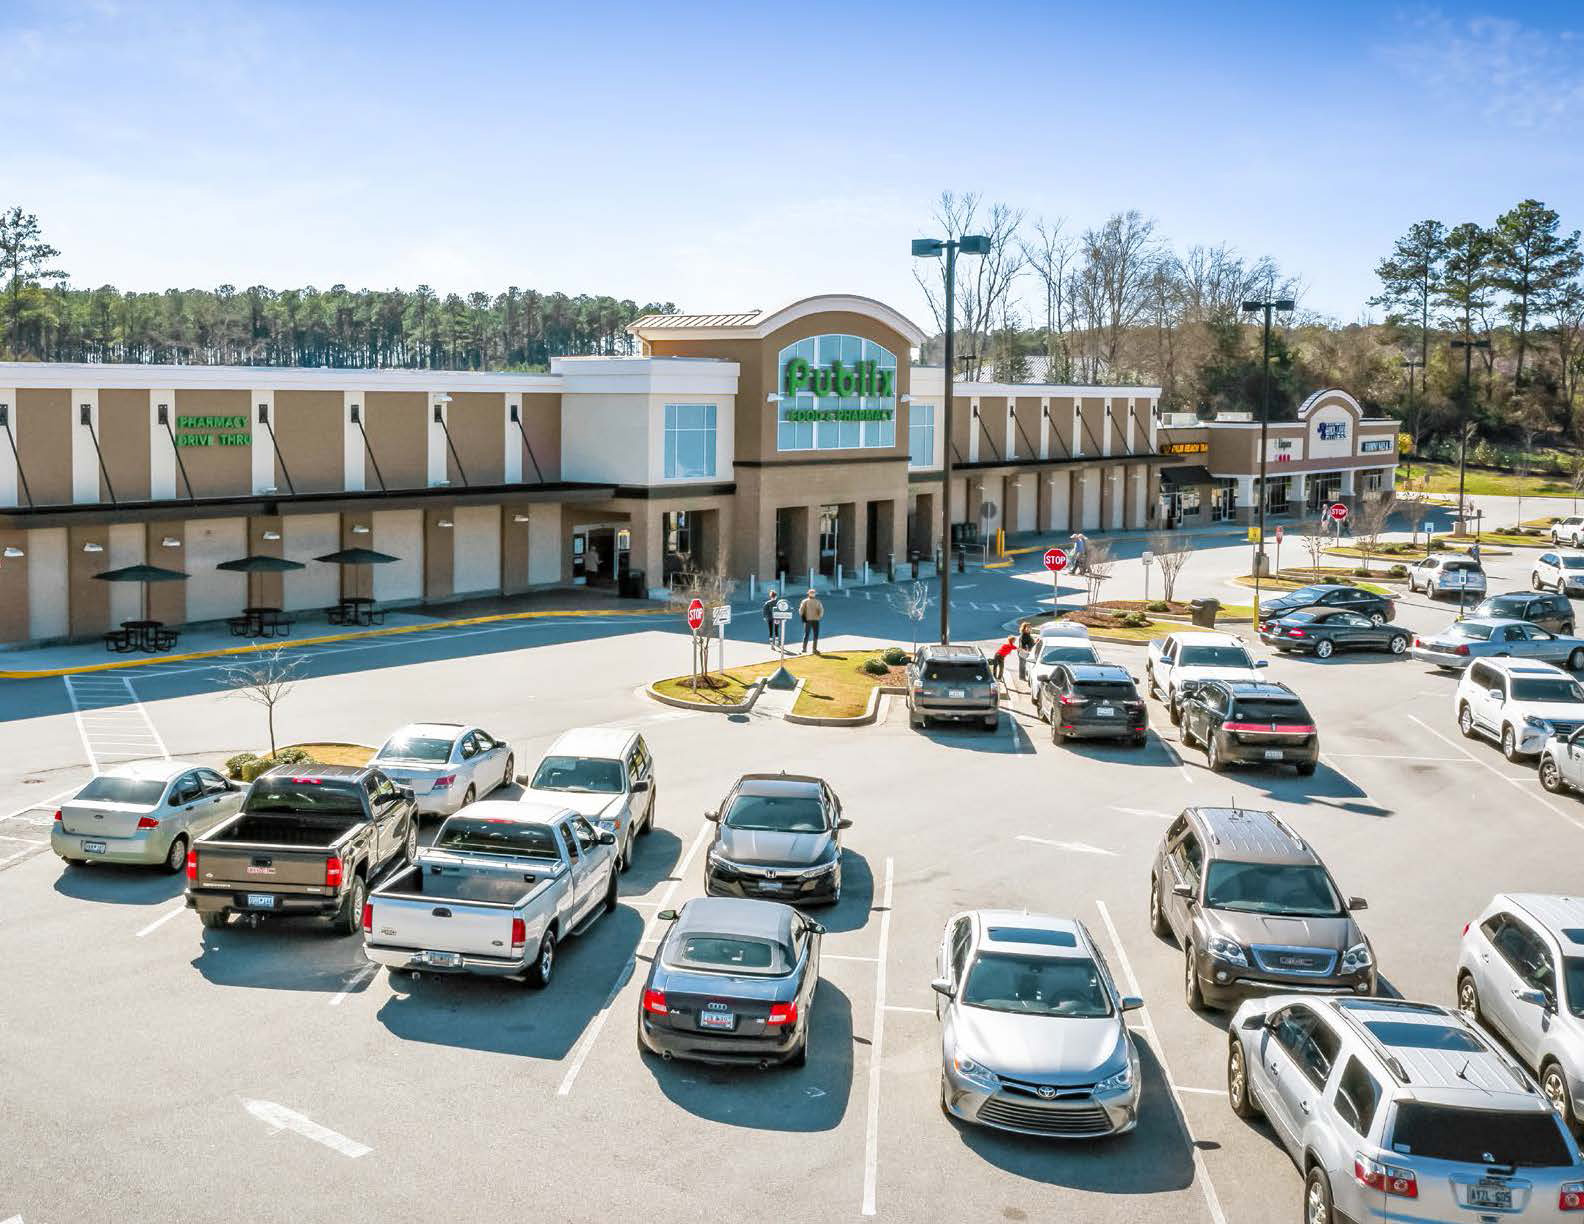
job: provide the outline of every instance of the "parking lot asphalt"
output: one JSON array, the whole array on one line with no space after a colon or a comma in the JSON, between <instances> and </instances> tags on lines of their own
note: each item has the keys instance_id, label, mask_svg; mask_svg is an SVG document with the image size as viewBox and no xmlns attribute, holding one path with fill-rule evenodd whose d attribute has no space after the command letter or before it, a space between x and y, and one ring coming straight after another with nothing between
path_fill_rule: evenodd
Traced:
<instances>
[{"instance_id":1,"label":"parking lot asphalt","mask_svg":"<svg viewBox=\"0 0 1584 1224\"><path fill-rule=\"evenodd\" d=\"M641 842L617 911L567 948L547 992L489 980L390 977L366 964L358 943L304 922L205 931L180 905L180 878L108 867L68 872L42 846L54 797L150 734L172 755L213 761L260 740L261 712L225 692L215 667L141 668L121 696L52 679L0 686L0 717L9 749L0 777L0 948L12 970L0 1001L6 1107L0 1110L0 1213L30 1222L218 1218L533 1218L709 1220L771 1210L814 1218L1261 1222L1296 1212L1301 1180L1267 1129L1236 1120L1224 1098L1225 1015L1194 1015L1182 1002L1182 953L1150 933L1145 911L1150 857L1170 816L1191 802L1274 808L1317 847L1345 892L1369 899L1362 920L1389 990L1450 1004L1461 927L1499 889L1569 890L1584 832L1584 804L1542 793L1531 769L1457 733L1449 705L1456 678L1389 656L1275 657L1268 672L1303 695L1321 730L1323 765L1313 777L1243 769L1212 775L1153 703L1147 747L1054 746L1019 692L998 731L911 731L900 707L869 729L801 728L758 715L719 717L655 706L635 690L688 649L680 633L646 626L537 623L468 636L441 634L380 649L304 652L303 677L279 716L288 739L373 741L408 719L474 720L513 745L523 769L567 726L612 723L642 727L657 761L658 829ZM842 904L818 916L828 928L808 1066L761 1072L664 1064L635 1049L636 1000L662 907L701 894L704 817L740 771L816 772L830 781L850 818ZM938 1105L939 1035L929 983L944 922L959 910L993 904L1075 916L1090 926L1123 986L1147 1000L1133 1021L1145 1071L1141 1123L1128 1137L1058 1145L988 1132L946 1119ZM958 636L988 639L1050 592L1032 557L1007 570L970 573L959 582ZM877 591L831 600L830 644L908 640L909 625ZM1193 582L1221 586L1247 555L1230 545L1195 556ZM1397 621L1419 631L1442 627L1456 609L1403 598ZM1493 591L1527 583L1529 555L1487 560ZM760 658L753 617L740 617L727 654ZM1101 652L1143 676L1143 648L1107 645ZM1143 576L1124 561L1113 586L1123 594Z\"/></svg>"}]
</instances>

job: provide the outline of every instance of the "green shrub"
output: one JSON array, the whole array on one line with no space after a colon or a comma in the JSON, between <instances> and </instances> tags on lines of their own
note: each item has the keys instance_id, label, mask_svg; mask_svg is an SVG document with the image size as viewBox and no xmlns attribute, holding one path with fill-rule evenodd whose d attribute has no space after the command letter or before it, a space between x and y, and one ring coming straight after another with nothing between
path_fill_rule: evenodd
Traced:
<instances>
[{"instance_id":1,"label":"green shrub","mask_svg":"<svg viewBox=\"0 0 1584 1224\"><path fill-rule=\"evenodd\" d=\"M251 775L246 772L249 766L260 763L260 758L252 752L243 752L228 759L225 763L225 770L227 777L237 780L250 780L256 775L257 769Z\"/></svg>"},{"instance_id":2,"label":"green shrub","mask_svg":"<svg viewBox=\"0 0 1584 1224\"><path fill-rule=\"evenodd\" d=\"M311 754L301 747L287 747L279 750L274 756L271 762L273 764L286 764L315 763Z\"/></svg>"},{"instance_id":3,"label":"green shrub","mask_svg":"<svg viewBox=\"0 0 1584 1224\"><path fill-rule=\"evenodd\" d=\"M881 657L888 666L898 666L906 664L909 658L908 653L897 645L884 650Z\"/></svg>"},{"instance_id":4,"label":"green shrub","mask_svg":"<svg viewBox=\"0 0 1584 1224\"><path fill-rule=\"evenodd\" d=\"M1122 615L1120 623L1123 627L1136 628L1147 627L1151 622L1141 611L1131 610Z\"/></svg>"},{"instance_id":5,"label":"green shrub","mask_svg":"<svg viewBox=\"0 0 1584 1224\"><path fill-rule=\"evenodd\" d=\"M270 767L272 763L261 758L254 757L242 766L238 776L240 781L251 782Z\"/></svg>"},{"instance_id":6,"label":"green shrub","mask_svg":"<svg viewBox=\"0 0 1584 1224\"><path fill-rule=\"evenodd\" d=\"M867 674L874 676L885 676L888 672L888 666L881 658L871 657L864 660L861 670Z\"/></svg>"},{"instance_id":7,"label":"green shrub","mask_svg":"<svg viewBox=\"0 0 1584 1224\"><path fill-rule=\"evenodd\" d=\"M1155 600L1150 602L1146 605L1148 612L1161 613L1170 612L1170 605L1165 601L1159 600Z\"/></svg>"},{"instance_id":8,"label":"green shrub","mask_svg":"<svg viewBox=\"0 0 1584 1224\"><path fill-rule=\"evenodd\" d=\"M1406 577L1408 572L1408 567L1400 563L1391 566L1389 572L1392 576L1399 577Z\"/></svg>"}]
</instances>

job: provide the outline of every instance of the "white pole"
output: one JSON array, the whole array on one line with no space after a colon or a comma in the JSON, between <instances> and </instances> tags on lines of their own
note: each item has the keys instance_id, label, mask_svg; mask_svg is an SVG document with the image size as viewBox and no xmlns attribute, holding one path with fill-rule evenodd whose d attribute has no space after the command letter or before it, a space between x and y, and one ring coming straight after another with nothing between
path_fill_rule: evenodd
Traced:
<instances>
[{"instance_id":1,"label":"white pole","mask_svg":"<svg viewBox=\"0 0 1584 1224\"><path fill-rule=\"evenodd\" d=\"M719 626L720 636L719 659L719 670L724 671L726 667L724 655L724 650L726 638L726 623L722 622Z\"/></svg>"},{"instance_id":2,"label":"white pole","mask_svg":"<svg viewBox=\"0 0 1584 1224\"><path fill-rule=\"evenodd\" d=\"M843 568L841 564L837 563L835 571L835 588L840 590L842 586L843 574Z\"/></svg>"},{"instance_id":3,"label":"white pole","mask_svg":"<svg viewBox=\"0 0 1584 1224\"><path fill-rule=\"evenodd\" d=\"M751 573L749 580L749 603L755 602L755 589L756 575Z\"/></svg>"}]
</instances>

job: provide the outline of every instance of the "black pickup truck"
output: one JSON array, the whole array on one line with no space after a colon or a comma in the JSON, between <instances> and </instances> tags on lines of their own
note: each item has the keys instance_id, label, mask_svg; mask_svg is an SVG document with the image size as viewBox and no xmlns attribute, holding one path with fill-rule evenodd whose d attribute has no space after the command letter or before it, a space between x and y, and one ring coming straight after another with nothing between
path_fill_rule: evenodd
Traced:
<instances>
[{"instance_id":1,"label":"black pickup truck","mask_svg":"<svg viewBox=\"0 0 1584 1224\"><path fill-rule=\"evenodd\" d=\"M417 852L418 816L414 794L371 767L285 765L269 770L254 782L238 814L196 839L188 855L186 905L196 910L204 927L223 927L233 912L254 916L329 916L339 934L357 934L369 889L392 868L412 862Z\"/></svg>"}]
</instances>

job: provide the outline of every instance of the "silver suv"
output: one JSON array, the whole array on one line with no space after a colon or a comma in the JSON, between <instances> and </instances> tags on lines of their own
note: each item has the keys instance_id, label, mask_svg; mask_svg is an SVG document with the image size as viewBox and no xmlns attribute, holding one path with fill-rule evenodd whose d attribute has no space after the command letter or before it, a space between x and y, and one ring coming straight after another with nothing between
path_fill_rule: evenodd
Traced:
<instances>
[{"instance_id":1,"label":"silver suv","mask_svg":"<svg viewBox=\"0 0 1584 1224\"><path fill-rule=\"evenodd\" d=\"M1476 921L1465 926L1458 957L1457 992L1459 1007L1465 1015L1506 1039L1511 1049L1538 1075L1543 1091L1557 1110L1575 1126L1584 1118L1584 982L1584 898L1536 894L1502 894L1495 897Z\"/></svg>"},{"instance_id":2,"label":"silver suv","mask_svg":"<svg viewBox=\"0 0 1584 1224\"><path fill-rule=\"evenodd\" d=\"M1330 1224L1334 1221L1437 1221L1488 1224L1512 1218L1573 1219L1584 1209L1584 1169L1578 1147L1533 1079L1455 1010L1395 999L1282 995L1247 1002L1236 1012L1229 1033L1227 1088L1232 1110L1246 1120L1263 1113L1304 1176L1303 1217L1307 1224Z\"/></svg>"}]
</instances>

